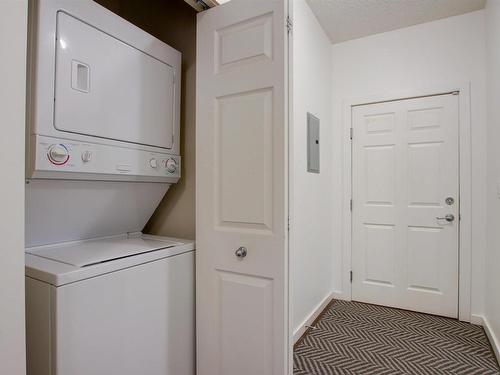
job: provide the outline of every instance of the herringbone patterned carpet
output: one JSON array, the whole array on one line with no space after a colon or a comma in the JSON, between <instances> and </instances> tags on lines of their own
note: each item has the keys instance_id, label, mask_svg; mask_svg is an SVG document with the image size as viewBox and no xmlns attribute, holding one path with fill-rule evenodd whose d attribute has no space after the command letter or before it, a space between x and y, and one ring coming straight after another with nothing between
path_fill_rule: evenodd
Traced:
<instances>
[{"instance_id":1,"label":"herringbone patterned carpet","mask_svg":"<svg viewBox=\"0 0 500 375\"><path fill-rule=\"evenodd\" d=\"M500 374L500 370L482 327L447 318L355 302L336 301L332 303L316 325L295 348L294 359L294 375L361 374L387 375L392 374L452 374L475 375Z\"/></svg>"}]
</instances>

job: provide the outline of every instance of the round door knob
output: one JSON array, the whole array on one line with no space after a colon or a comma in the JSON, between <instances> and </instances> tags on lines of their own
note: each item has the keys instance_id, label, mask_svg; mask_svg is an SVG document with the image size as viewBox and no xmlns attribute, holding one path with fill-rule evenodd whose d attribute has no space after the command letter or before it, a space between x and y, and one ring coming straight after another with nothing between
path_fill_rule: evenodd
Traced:
<instances>
[{"instance_id":1,"label":"round door knob","mask_svg":"<svg viewBox=\"0 0 500 375\"><path fill-rule=\"evenodd\" d=\"M62 144L58 144L54 145L50 145L47 155L50 162L56 165L62 165L66 163L69 159L69 152L67 148Z\"/></svg>"},{"instance_id":2,"label":"round door knob","mask_svg":"<svg viewBox=\"0 0 500 375\"><path fill-rule=\"evenodd\" d=\"M244 247L240 247L236 250L235 254L237 258L242 259L246 257L247 253L247 249Z\"/></svg>"},{"instance_id":3,"label":"round door knob","mask_svg":"<svg viewBox=\"0 0 500 375\"><path fill-rule=\"evenodd\" d=\"M177 170L177 164L175 160L171 158L167 160L165 165L168 172L173 173Z\"/></svg>"}]
</instances>

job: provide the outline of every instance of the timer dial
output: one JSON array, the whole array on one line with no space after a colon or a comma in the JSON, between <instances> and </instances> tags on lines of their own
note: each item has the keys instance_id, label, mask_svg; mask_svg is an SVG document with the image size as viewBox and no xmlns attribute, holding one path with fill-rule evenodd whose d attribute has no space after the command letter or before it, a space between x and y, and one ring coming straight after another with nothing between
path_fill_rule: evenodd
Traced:
<instances>
[{"instance_id":1,"label":"timer dial","mask_svg":"<svg viewBox=\"0 0 500 375\"><path fill-rule=\"evenodd\" d=\"M54 144L56 145L51 145L48 150L47 155L48 158L51 163L57 165L64 165L68 161L70 157L68 149L62 144Z\"/></svg>"},{"instance_id":2,"label":"timer dial","mask_svg":"<svg viewBox=\"0 0 500 375\"><path fill-rule=\"evenodd\" d=\"M169 173L174 173L177 169L177 164L175 160L171 158L169 158L166 162L166 168Z\"/></svg>"}]
</instances>

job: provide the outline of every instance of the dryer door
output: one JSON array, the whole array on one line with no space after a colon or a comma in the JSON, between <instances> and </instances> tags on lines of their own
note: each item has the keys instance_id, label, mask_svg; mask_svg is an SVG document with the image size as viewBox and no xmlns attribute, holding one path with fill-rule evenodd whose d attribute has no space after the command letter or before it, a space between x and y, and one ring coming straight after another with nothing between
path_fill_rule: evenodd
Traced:
<instances>
[{"instance_id":1,"label":"dryer door","mask_svg":"<svg viewBox=\"0 0 500 375\"><path fill-rule=\"evenodd\" d=\"M105 32L62 12L58 12L57 21L56 74L54 112L54 125L57 130L137 144L153 146L168 149L172 148L175 111L175 72L172 66L133 47Z\"/></svg>"}]
</instances>

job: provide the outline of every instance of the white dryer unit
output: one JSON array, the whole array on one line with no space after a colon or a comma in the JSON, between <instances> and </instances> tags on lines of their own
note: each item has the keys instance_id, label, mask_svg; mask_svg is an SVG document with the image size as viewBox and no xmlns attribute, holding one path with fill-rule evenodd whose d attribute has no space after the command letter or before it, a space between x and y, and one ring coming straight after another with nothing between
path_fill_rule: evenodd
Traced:
<instances>
[{"instance_id":1,"label":"white dryer unit","mask_svg":"<svg viewBox=\"0 0 500 375\"><path fill-rule=\"evenodd\" d=\"M26 246L30 247L141 231L170 186L179 180L181 168L180 149L180 128L181 53L91 0L34 0L29 2L29 50L27 154L26 176L28 184L26 190Z\"/></svg>"},{"instance_id":2,"label":"white dryer unit","mask_svg":"<svg viewBox=\"0 0 500 375\"><path fill-rule=\"evenodd\" d=\"M175 183L179 177L179 137L181 74L181 53L90 0L35 0L30 2L29 97L29 151L27 161L27 178L38 178L146 181Z\"/></svg>"},{"instance_id":3,"label":"white dryer unit","mask_svg":"<svg viewBox=\"0 0 500 375\"><path fill-rule=\"evenodd\" d=\"M194 244L190 241L137 234L112 238L71 243L27 249L26 264L27 369L29 375L135 375L139 374L156 375L195 375L194 258Z\"/></svg>"}]
</instances>

